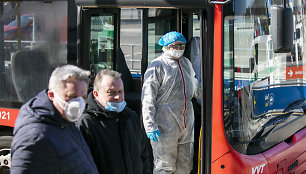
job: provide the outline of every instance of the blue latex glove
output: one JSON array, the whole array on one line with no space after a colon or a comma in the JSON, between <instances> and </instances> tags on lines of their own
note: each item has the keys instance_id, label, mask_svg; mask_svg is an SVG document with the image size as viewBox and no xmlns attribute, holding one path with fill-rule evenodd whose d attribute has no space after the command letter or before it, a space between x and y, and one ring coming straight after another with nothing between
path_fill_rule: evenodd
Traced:
<instances>
[{"instance_id":1,"label":"blue latex glove","mask_svg":"<svg viewBox=\"0 0 306 174\"><path fill-rule=\"evenodd\" d=\"M148 138L156 142L158 142L157 136L161 137L161 135L159 131L160 130L155 130L152 132L148 132L146 133Z\"/></svg>"}]
</instances>

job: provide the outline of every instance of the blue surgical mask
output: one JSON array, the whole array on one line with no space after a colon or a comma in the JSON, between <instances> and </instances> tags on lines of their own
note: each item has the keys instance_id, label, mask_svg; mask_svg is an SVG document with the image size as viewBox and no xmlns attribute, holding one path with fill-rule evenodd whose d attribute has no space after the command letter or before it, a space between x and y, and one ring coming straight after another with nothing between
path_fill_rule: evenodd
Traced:
<instances>
[{"instance_id":1,"label":"blue surgical mask","mask_svg":"<svg viewBox=\"0 0 306 174\"><path fill-rule=\"evenodd\" d=\"M109 111L122 112L126 105L126 102L124 101L120 102L106 102L106 105L105 109Z\"/></svg>"}]
</instances>

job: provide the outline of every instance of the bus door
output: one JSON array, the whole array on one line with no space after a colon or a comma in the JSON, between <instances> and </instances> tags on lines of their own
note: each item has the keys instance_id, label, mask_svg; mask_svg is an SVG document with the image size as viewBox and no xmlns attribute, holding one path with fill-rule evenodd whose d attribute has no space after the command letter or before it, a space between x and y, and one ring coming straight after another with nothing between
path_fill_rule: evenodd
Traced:
<instances>
[{"instance_id":1,"label":"bus door","mask_svg":"<svg viewBox=\"0 0 306 174\"><path fill-rule=\"evenodd\" d=\"M125 98L127 105L141 115L141 91L142 79L147 67L153 60L161 55L162 51L162 46L158 45L159 39L168 32L173 31L181 32L186 38L188 42L186 47L185 56L190 59L192 55L190 48L189 41L194 40L198 41L193 45L197 47L198 53L197 54L198 58L194 68L200 78L201 67L200 42L201 33L200 24L200 19L201 13L200 9L185 9L163 8L132 8L128 7L120 8L103 8L103 6L96 5L91 8L80 7L80 12L81 30L82 34L79 49L80 55L79 59L82 66L91 71L92 83L96 74L103 69L113 69L121 73L125 89ZM194 170L197 171L197 167L198 141L201 124L201 105L194 101L195 109L196 107L195 153Z\"/></svg>"},{"instance_id":2,"label":"bus door","mask_svg":"<svg viewBox=\"0 0 306 174\"><path fill-rule=\"evenodd\" d=\"M162 35L168 32L177 30L177 20L178 10L170 9L160 9L152 8L148 9L126 8L104 8L98 6L91 8L81 7L79 12L80 30L82 34L80 38L79 53L79 65L91 71L91 81L90 88L91 88L96 74L103 69L112 69L121 72L125 90L125 98L128 106L140 114L141 78L141 72L144 72L148 64L161 53L161 47L157 44Z\"/></svg>"}]
</instances>

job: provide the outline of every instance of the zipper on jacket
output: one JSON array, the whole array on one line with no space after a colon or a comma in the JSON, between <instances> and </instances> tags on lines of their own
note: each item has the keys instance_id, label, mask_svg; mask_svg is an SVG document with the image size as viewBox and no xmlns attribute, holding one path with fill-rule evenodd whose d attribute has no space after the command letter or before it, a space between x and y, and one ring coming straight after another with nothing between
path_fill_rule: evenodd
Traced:
<instances>
[{"instance_id":1,"label":"zipper on jacket","mask_svg":"<svg viewBox=\"0 0 306 174\"><path fill-rule=\"evenodd\" d=\"M184 116L184 126L186 129L186 120L185 115L187 107L187 99L186 95L185 82L183 74L179 60L176 60L179 66L179 67L181 74L183 83L184 95L185 100L184 105L183 118Z\"/></svg>"}]
</instances>

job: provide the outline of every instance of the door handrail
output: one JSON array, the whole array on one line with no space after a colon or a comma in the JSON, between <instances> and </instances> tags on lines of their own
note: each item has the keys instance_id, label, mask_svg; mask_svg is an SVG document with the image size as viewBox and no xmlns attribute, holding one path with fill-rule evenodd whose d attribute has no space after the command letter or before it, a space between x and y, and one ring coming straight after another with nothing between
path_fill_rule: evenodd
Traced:
<instances>
[{"instance_id":1,"label":"door handrail","mask_svg":"<svg viewBox=\"0 0 306 174\"><path fill-rule=\"evenodd\" d=\"M213 0L209 0L208 3L211 4L224 5L229 3L233 0L219 1Z\"/></svg>"}]
</instances>

